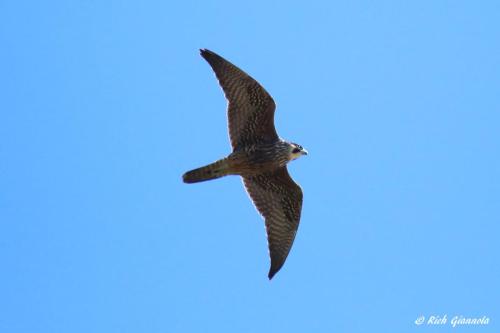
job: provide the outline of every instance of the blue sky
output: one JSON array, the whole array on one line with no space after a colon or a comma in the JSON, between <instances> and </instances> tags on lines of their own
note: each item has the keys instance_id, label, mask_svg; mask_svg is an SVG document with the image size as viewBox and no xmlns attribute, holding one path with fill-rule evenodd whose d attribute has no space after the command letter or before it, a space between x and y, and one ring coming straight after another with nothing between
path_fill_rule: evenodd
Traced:
<instances>
[{"instance_id":1,"label":"blue sky","mask_svg":"<svg viewBox=\"0 0 500 333\"><path fill-rule=\"evenodd\" d=\"M0 6L0 263L0 331L7 332L442 332L454 330L449 326L414 325L420 315L490 317L490 325L470 327L466 331L498 332L500 315L500 251L498 237L500 233L500 4L496 1L361 1L283 2L258 0L250 2L218 1L73 1L1 1ZM277 102L276 123L280 136L305 146L310 155L290 163L290 172L304 190L303 216L296 240L286 264L271 282L266 278L269 265L264 225L236 176L189 186L181 182L183 172L213 161L229 153L224 97L207 63L199 55L198 48L209 48L230 60L261 82Z\"/></svg>"}]
</instances>

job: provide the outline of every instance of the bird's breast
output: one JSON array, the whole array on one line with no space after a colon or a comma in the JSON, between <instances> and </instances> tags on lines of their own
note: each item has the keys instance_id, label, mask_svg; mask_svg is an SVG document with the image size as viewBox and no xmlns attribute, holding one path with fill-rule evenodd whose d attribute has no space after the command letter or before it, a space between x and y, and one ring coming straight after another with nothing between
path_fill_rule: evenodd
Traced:
<instances>
[{"instance_id":1,"label":"bird's breast","mask_svg":"<svg viewBox=\"0 0 500 333\"><path fill-rule=\"evenodd\" d=\"M244 175L252 175L264 173L275 170L286 165L289 161L286 154L283 154L281 151L268 146L262 147L251 147L251 149L242 150L237 152L233 152L230 156L232 167L237 174Z\"/></svg>"}]
</instances>

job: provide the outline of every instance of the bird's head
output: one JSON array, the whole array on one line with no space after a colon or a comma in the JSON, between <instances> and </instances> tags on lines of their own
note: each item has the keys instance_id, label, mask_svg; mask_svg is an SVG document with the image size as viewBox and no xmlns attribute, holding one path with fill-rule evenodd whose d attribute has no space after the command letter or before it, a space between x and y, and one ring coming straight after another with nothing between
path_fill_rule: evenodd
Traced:
<instances>
[{"instance_id":1,"label":"bird's head","mask_svg":"<svg viewBox=\"0 0 500 333\"><path fill-rule=\"evenodd\" d=\"M307 155L308 153L301 145L294 143L290 143L290 159L293 160L298 158L302 156L303 155Z\"/></svg>"}]
</instances>

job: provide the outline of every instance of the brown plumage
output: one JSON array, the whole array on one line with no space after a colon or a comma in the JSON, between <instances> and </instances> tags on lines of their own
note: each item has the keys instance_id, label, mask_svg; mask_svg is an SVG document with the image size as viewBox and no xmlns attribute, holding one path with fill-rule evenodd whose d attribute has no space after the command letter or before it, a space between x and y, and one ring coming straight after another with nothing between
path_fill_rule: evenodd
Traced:
<instances>
[{"instance_id":1,"label":"brown plumage","mask_svg":"<svg viewBox=\"0 0 500 333\"><path fill-rule=\"evenodd\" d=\"M183 182L194 183L218 178L228 175L238 175L242 176L245 187L256 207L265 219L271 263L271 267L268 276L270 280L282 267L292 246L299 224L303 198L302 190L291 178L286 167L287 163L307 153L300 145L284 141L278 135L274 126L274 118L275 104L272 98L261 85L247 74L223 58L211 51L203 49L200 54L210 64L216 75L228 101L228 126L233 152L225 158L203 167L188 172L183 175Z\"/></svg>"}]
</instances>

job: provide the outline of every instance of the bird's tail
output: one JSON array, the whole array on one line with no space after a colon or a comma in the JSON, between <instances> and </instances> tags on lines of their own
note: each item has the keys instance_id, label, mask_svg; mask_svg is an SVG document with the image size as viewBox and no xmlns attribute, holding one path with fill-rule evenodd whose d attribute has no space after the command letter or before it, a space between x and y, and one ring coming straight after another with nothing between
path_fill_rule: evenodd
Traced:
<instances>
[{"instance_id":1,"label":"bird's tail","mask_svg":"<svg viewBox=\"0 0 500 333\"><path fill-rule=\"evenodd\" d=\"M206 166L202 167L186 172L183 176L183 181L186 183L195 183L214 179L222 177L230 174L229 169L229 162L228 158L224 158Z\"/></svg>"}]
</instances>

